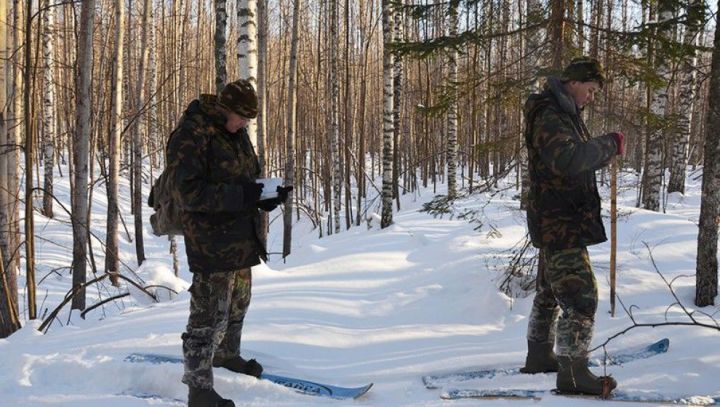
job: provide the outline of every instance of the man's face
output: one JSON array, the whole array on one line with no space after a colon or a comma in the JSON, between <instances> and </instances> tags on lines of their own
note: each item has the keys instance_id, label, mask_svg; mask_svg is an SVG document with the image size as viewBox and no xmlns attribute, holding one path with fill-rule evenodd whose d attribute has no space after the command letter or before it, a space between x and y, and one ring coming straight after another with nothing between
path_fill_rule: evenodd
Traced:
<instances>
[{"instance_id":1,"label":"man's face","mask_svg":"<svg viewBox=\"0 0 720 407\"><path fill-rule=\"evenodd\" d=\"M595 93L600 89L600 84L594 81L587 82L571 81L566 84L566 89L573 99L578 108L582 109L587 105L593 102L595 97Z\"/></svg>"},{"instance_id":2,"label":"man's face","mask_svg":"<svg viewBox=\"0 0 720 407\"><path fill-rule=\"evenodd\" d=\"M249 119L242 116L232 111L228 111L226 115L227 120L225 126L226 130L231 133L235 133L248 124Z\"/></svg>"}]
</instances>

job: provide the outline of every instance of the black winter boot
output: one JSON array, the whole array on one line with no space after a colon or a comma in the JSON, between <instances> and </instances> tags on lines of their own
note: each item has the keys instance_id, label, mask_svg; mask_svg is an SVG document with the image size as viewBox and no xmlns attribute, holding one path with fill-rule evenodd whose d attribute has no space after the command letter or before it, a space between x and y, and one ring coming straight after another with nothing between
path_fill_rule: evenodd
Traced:
<instances>
[{"instance_id":1,"label":"black winter boot","mask_svg":"<svg viewBox=\"0 0 720 407\"><path fill-rule=\"evenodd\" d=\"M609 396L610 391L617 387L617 383L615 379L609 376L596 376L588 369L588 359L579 357L573 358L566 356L558 356L559 368L556 384L559 392L565 393L584 394L605 396Z\"/></svg>"},{"instance_id":2,"label":"black winter boot","mask_svg":"<svg viewBox=\"0 0 720 407\"><path fill-rule=\"evenodd\" d=\"M525 366L520 369L521 372L527 374L543 373L558 372L558 362L557 357L553 349L554 347L554 342L536 342L528 340L528 351L526 359Z\"/></svg>"},{"instance_id":3,"label":"black winter boot","mask_svg":"<svg viewBox=\"0 0 720 407\"><path fill-rule=\"evenodd\" d=\"M191 387L189 387L188 407L235 407L233 400L224 399L213 389L206 389Z\"/></svg>"},{"instance_id":4,"label":"black winter boot","mask_svg":"<svg viewBox=\"0 0 720 407\"><path fill-rule=\"evenodd\" d=\"M254 359L247 361L240 356L236 356L229 359L220 360L214 359L213 364L214 367L222 367L237 373L240 373L260 378L264 368Z\"/></svg>"}]
</instances>

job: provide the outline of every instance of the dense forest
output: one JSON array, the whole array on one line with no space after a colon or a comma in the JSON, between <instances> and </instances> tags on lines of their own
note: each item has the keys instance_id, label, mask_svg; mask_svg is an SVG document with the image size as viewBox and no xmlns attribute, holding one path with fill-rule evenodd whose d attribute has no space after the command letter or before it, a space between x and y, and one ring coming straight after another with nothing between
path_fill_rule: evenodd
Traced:
<instances>
[{"instance_id":1,"label":"dense forest","mask_svg":"<svg viewBox=\"0 0 720 407\"><path fill-rule=\"evenodd\" d=\"M166 140L189 102L203 93L217 93L226 82L245 77L257 86L261 113L249 130L266 177L282 177L296 192L283 209L285 229L283 256L290 255L293 218L310 218L320 237L370 223L378 213L383 227L392 223L393 212L400 209L400 196L441 182L448 185L447 199L491 189L499 179L512 176L521 190L526 175L523 106L528 94L541 90L545 76L557 73L574 57L588 55L603 63L609 80L584 116L593 134L622 130L628 139L627 152L615 168L638 174L637 206L652 211L664 211L668 193L683 193L688 170L703 178L703 201L698 248L696 305L710 305L717 294L717 227L720 187L720 57L716 5L702 0L491 0L403 1L131 0L0 0L0 287L0 338L18 330L21 320L37 318L34 289L34 217L53 217L59 207L53 194L54 177L71 177L72 205L62 209L72 214L73 274L72 308L86 309L84 290L90 276L120 283L130 269L144 262L142 187L152 183L164 168ZM99 240L88 227L92 192L101 189L108 194L107 237ZM118 212L118 178L130 179L133 214ZM117 257L120 238L134 240L137 264L121 264ZM28 316L18 315L18 281L23 272L28 286ZM106 253L104 265L94 262L93 251ZM601 182L610 182L609 170L601 172ZM135 225L132 237L126 224Z\"/></svg>"}]
</instances>

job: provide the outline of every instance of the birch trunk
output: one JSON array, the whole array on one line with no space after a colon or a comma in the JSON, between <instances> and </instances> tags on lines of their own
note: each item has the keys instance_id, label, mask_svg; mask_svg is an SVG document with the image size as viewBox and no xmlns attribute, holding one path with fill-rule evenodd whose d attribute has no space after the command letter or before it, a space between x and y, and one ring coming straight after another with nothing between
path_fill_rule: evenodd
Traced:
<instances>
[{"instance_id":1,"label":"birch trunk","mask_svg":"<svg viewBox=\"0 0 720 407\"><path fill-rule=\"evenodd\" d=\"M447 154L446 152L447 171L448 198L453 199L457 197L457 170L456 166L457 162L457 115L458 111L457 102L457 58L458 54L456 48L451 48L448 54L448 86L451 92L447 115ZM458 26L458 0L450 0L448 17L449 31L449 35L452 39L457 36Z\"/></svg>"},{"instance_id":2,"label":"birch trunk","mask_svg":"<svg viewBox=\"0 0 720 407\"><path fill-rule=\"evenodd\" d=\"M295 0L293 13L291 46L289 66L288 85L287 118L286 156L285 171L285 186L295 185L295 139L296 111L297 105L296 101L297 91L296 87L297 73L297 61L299 28L300 20L301 0ZM291 253L292 235L292 219L294 192L291 192L285 204L283 220L284 229L283 238L283 257L287 257Z\"/></svg>"},{"instance_id":3,"label":"birch trunk","mask_svg":"<svg viewBox=\"0 0 720 407\"><path fill-rule=\"evenodd\" d=\"M121 139L123 127L122 111L123 103L123 82L124 26L124 12L125 6L123 0L116 0L115 5L115 41L112 60L111 117L111 126L109 138L108 155L109 162L108 169L107 196L107 224L106 245L105 272L110 274L111 283L116 286L119 284L119 279L115 273L119 272L118 243L118 219L119 215L118 202L118 192L121 145Z\"/></svg>"},{"instance_id":4,"label":"birch trunk","mask_svg":"<svg viewBox=\"0 0 720 407\"><path fill-rule=\"evenodd\" d=\"M403 88L403 61L401 56L395 54L394 58L393 77L393 173L392 177L393 181L393 194L395 198L397 210L400 210L399 183L399 142L400 144L402 94ZM403 41L404 12L401 10L394 10L393 29L395 41Z\"/></svg>"},{"instance_id":5,"label":"birch trunk","mask_svg":"<svg viewBox=\"0 0 720 407\"><path fill-rule=\"evenodd\" d=\"M718 217L720 213L720 158L720 27L715 27L714 48L711 65L710 89L708 114L706 118L702 196L699 225L696 279L696 292L695 305L700 306L714 305L718 291L718 261L717 257L718 227Z\"/></svg>"},{"instance_id":6,"label":"birch trunk","mask_svg":"<svg viewBox=\"0 0 720 407\"><path fill-rule=\"evenodd\" d=\"M256 0L238 0L237 5L238 28L239 28L237 43L237 55L240 78L249 80L257 91L258 65L258 32L257 15L258 9ZM257 124L255 120L251 120L248 124L247 128L248 134L253 145L257 147Z\"/></svg>"},{"instance_id":7,"label":"birch trunk","mask_svg":"<svg viewBox=\"0 0 720 407\"><path fill-rule=\"evenodd\" d=\"M393 38L393 18L390 0L382 0L383 51L383 138L382 156L383 160L382 165L382 192L381 203L382 207L381 216L381 228L385 228L389 226L393 223L393 211L392 206L393 190L392 192L393 182L392 178L393 170L393 137L394 133L393 118L393 56L389 48Z\"/></svg>"},{"instance_id":8,"label":"birch trunk","mask_svg":"<svg viewBox=\"0 0 720 407\"><path fill-rule=\"evenodd\" d=\"M258 34L258 61L257 88L258 102L257 133L256 142L258 159L261 177L267 177L265 161L266 157L267 117L267 76L268 46L267 42L268 32L267 0L258 0L257 4ZM261 213L260 237L264 246L267 246L267 236L269 221L269 214Z\"/></svg>"},{"instance_id":9,"label":"birch trunk","mask_svg":"<svg viewBox=\"0 0 720 407\"><path fill-rule=\"evenodd\" d=\"M53 35L55 20L55 11L56 7L48 7L50 4L50 0L45 0L41 3L45 9L42 13L43 19L43 63L44 83L43 90L44 94L43 103L42 128L44 175L43 200L43 208L42 212L46 217L53 218L53 175L54 157L55 153L54 148L54 141L57 133L56 128L54 64L53 60L54 56Z\"/></svg>"},{"instance_id":10,"label":"birch trunk","mask_svg":"<svg viewBox=\"0 0 720 407\"><path fill-rule=\"evenodd\" d=\"M663 164L663 135L664 128L661 124L664 118L668 97L669 68L664 50L659 48L660 42L655 42L655 51L654 55L656 70L661 82L651 93L650 112L651 123L648 127L646 162L644 178L643 204L645 209L659 212L662 182ZM666 22L673 18L673 11L670 4L671 0L664 0L659 2L658 23ZM657 34L666 40L670 39L670 29L666 26L660 26Z\"/></svg>"},{"instance_id":11,"label":"birch trunk","mask_svg":"<svg viewBox=\"0 0 720 407\"><path fill-rule=\"evenodd\" d=\"M693 119L693 109L696 93L696 75L697 53L694 48L703 18L703 5L701 0L693 0L687 8L688 19L684 35L683 42L691 50L689 55L681 61L680 88L678 97L677 128L674 139L670 147L671 161L670 176L668 186L668 193L675 192L685 193L685 186L686 170L688 162L688 149Z\"/></svg>"},{"instance_id":12,"label":"birch trunk","mask_svg":"<svg viewBox=\"0 0 720 407\"><path fill-rule=\"evenodd\" d=\"M91 127L90 115L91 111L90 96L93 50L93 40L95 8L95 0L86 0L82 4L78 50L76 93L77 106L76 119L76 131L73 142L74 170L74 189L72 194L73 256L73 286L74 296L72 302L72 309L85 309L86 299L85 290L82 286L86 282L88 235L86 231L88 216L88 162Z\"/></svg>"},{"instance_id":13,"label":"birch trunk","mask_svg":"<svg viewBox=\"0 0 720 407\"><path fill-rule=\"evenodd\" d=\"M215 12L216 16L215 25L215 31L214 40L215 44L216 92L219 95L221 91L227 82L226 53L226 37L227 15L227 0L215 0ZM181 64L183 62L177 61Z\"/></svg>"},{"instance_id":14,"label":"birch trunk","mask_svg":"<svg viewBox=\"0 0 720 407\"><path fill-rule=\"evenodd\" d=\"M340 228L341 186L342 182L341 163L339 151L339 144L340 142L338 116L339 96L338 73L338 54L337 50L339 46L338 19L338 0L330 0L330 35L330 59L329 80L331 96L330 101L330 126L331 160L333 164L332 181L333 207L333 216L334 232L339 234Z\"/></svg>"}]
</instances>

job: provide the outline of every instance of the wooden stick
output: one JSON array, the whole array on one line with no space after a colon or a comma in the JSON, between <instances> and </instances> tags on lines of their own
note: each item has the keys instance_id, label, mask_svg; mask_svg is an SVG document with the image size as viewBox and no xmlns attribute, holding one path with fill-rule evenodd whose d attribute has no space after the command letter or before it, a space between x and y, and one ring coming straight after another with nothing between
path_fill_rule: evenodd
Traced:
<instances>
[{"instance_id":1,"label":"wooden stick","mask_svg":"<svg viewBox=\"0 0 720 407\"><path fill-rule=\"evenodd\" d=\"M618 162L616 157L613 157L611 164L611 206L610 210L611 214L611 236L610 269L610 294L611 316L615 316L616 283L616 263L617 241L617 182Z\"/></svg>"}]
</instances>

